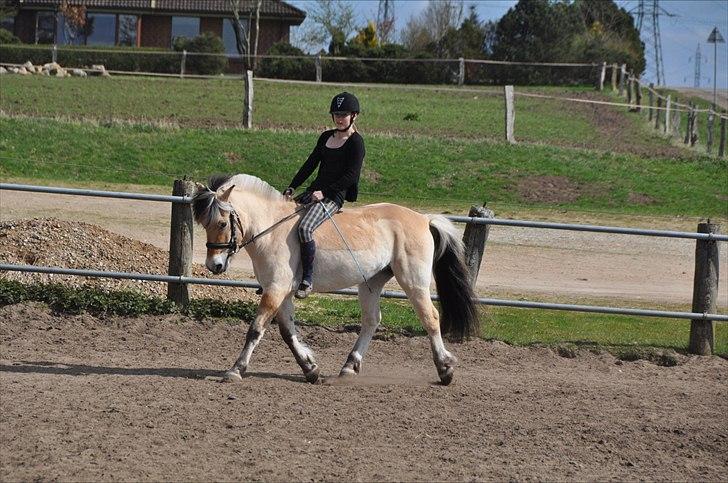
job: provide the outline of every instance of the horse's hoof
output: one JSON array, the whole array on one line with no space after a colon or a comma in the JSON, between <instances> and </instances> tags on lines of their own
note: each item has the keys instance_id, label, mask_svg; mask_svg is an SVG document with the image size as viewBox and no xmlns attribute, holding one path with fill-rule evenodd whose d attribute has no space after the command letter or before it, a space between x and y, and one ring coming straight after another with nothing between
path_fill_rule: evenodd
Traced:
<instances>
[{"instance_id":1,"label":"horse's hoof","mask_svg":"<svg viewBox=\"0 0 728 483\"><path fill-rule=\"evenodd\" d=\"M317 365L314 365L309 371L304 373L306 381L312 384L318 383L319 379L319 369Z\"/></svg>"},{"instance_id":2,"label":"horse's hoof","mask_svg":"<svg viewBox=\"0 0 728 483\"><path fill-rule=\"evenodd\" d=\"M229 383L238 383L243 381L242 377L239 372L240 371L232 370L227 370L223 376L222 381L222 382Z\"/></svg>"},{"instance_id":3,"label":"horse's hoof","mask_svg":"<svg viewBox=\"0 0 728 483\"><path fill-rule=\"evenodd\" d=\"M450 366L449 366L444 369L444 370L439 372L439 376L441 381L441 384L445 386L449 385L452 381L454 376L454 367Z\"/></svg>"},{"instance_id":4,"label":"horse's hoof","mask_svg":"<svg viewBox=\"0 0 728 483\"><path fill-rule=\"evenodd\" d=\"M357 375L358 373L355 369L345 366L340 370L339 377L352 377Z\"/></svg>"}]
</instances>

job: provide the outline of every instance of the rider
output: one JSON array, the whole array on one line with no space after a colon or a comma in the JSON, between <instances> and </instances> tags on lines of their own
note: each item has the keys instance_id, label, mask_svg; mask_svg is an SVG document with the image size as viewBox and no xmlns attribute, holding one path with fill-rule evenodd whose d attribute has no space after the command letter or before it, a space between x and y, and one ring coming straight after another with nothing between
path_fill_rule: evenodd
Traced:
<instances>
[{"instance_id":1,"label":"rider","mask_svg":"<svg viewBox=\"0 0 728 483\"><path fill-rule=\"evenodd\" d=\"M354 123L360 111L358 99L351 93L343 92L333 97L330 106L330 112L335 128L325 131L321 134L315 147L306 161L296 174L283 194L288 197L318 168L318 172L313 182L295 199L302 204L312 204L303 216L298 227L303 273L302 280L295 294L296 298L306 298L313 289L313 265L316 249L313 233L326 219L328 214L335 214L345 201L356 201L358 192L358 183L365 152L363 137L357 131Z\"/></svg>"}]
</instances>

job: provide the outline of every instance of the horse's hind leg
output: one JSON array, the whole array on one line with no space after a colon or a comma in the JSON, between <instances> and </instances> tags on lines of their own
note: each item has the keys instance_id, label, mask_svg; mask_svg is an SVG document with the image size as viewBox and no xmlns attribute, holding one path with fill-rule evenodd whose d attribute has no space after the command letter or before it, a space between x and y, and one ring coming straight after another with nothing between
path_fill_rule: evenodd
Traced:
<instances>
[{"instance_id":1,"label":"horse's hind leg","mask_svg":"<svg viewBox=\"0 0 728 483\"><path fill-rule=\"evenodd\" d=\"M392 276L391 270L387 268L373 277L368 282L369 286L361 283L358 287L359 300L362 313L362 319L361 330L353 348L340 372L340 376L352 375L359 374L363 358L381 320L380 299L381 292L384 285Z\"/></svg>"},{"instance_id":2,"label":"horse's hind leg","mask_svg":"<svg viewBox=\"0 0 728 483\"><path fill-rule=\"evenodd\" d=\"M294 317L294 307L290 295L285 298L276 315L276 319L278 323L280 332L282 337L292 352L297 362L301 368L307 381L311 383L317 383L319 376L319 369L315 361L312 351L304 344L299 340L295 330Z\"/></svg>"},{"instance_id":3,"label":"horse's hind leg","mask_svg":"<svg viewBox=\"0 0 728 483\"><path fill-rule=\"evenodd\" d=\"M257 310L256 318L249 328L243 350L231 369L224 374L223 380L227 382L238 382L242 380L242 376L246 371L253 352L265 333L268 323L277 312L286 294L272 290L263 294Z\"/></svg>"},{"instance_id":4,"label":"horse's hind leg","mask_svg":"<svg viewBox=\"0 0 728 483\"><path fill-rule=\"evenodd\" d=\"M447 385L451 383L454 373L454 367L457 362L456 357L446 350L442 338L440 329L439 314L436 308L431 301L429 287L403 287L414 307L419 318L429 337L434 361L440 380L443 385Z\"/></svg>"}]
</instances>

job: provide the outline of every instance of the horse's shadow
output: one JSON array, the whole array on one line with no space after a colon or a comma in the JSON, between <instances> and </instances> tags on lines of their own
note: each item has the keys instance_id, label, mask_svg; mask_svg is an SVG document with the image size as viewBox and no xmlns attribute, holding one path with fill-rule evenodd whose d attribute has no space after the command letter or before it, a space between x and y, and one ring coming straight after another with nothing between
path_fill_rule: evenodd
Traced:
<instances>
[{"instance_id":1,"label":"horse's shadow","mask_svg":"<svg viewBox=\"0 0 728 483\"><path fill-rule=\"evenodd\" d=\"M96 366L80 364L73 364L45 361L20 361L12 364L0 364L0 372L24 374L45 374L78 376L101 375L140 376L153 376L201 380L209 380L215 382L221 382L224 371L219 370L159 367L128 367ZM281 374L266 372L248 372L242 377L246 378L277 379L305 383L305 377L288 374Z\"/></svg>"}]
</instances>

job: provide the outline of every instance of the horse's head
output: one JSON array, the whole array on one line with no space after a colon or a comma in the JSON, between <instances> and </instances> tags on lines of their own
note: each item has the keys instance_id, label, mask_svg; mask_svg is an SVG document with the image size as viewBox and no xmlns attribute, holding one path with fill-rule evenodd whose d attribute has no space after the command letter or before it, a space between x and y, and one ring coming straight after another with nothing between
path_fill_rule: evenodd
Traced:
<instances>
[{"instance_id":1,"label":"horse's head","mask_svg":"<svg viewBox=\"0 0 728 483\"><path fill-rule=\"evenodd\" d=\"M239 215L234 208L230 201L230 197L236 185L224 185L211 178L210 187L198 183L192 206L195 220L205 228L207 236L207 254L205 266L212 272L218 274L227 270L231 259L242 242L243 230Z\"/></svg>"}]
</instances>

